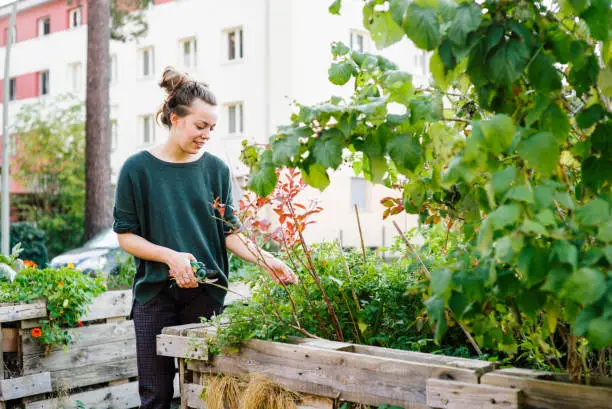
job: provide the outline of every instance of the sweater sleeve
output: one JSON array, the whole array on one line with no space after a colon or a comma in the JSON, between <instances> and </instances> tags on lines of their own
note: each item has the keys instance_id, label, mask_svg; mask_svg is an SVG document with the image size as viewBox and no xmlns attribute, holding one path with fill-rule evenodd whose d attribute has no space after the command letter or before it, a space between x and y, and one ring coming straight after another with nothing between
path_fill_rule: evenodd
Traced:
<instances>
[{"instance_id":1,"label":"sweater sleeve","mask_svg":"<svg viewBox=\"0 0 612 409\"><path fill-rule=\"evenodd\" d=\"M135 197L135 188L130 176L128 168L124 165L120 172L116 189L113 213L114 220L113 229L117 234L130 233L140 234L140 228L136 204Z\"/></svg>"},{"instance_id":2,"label":"sweater sleeve","mask_svg":"<svg viewBox=\"0 0 612 409\"><path fill-rule=\"evenodd\" d=\"M239 232L242 227L239 219L236 214L236 209L233 200L233 196L231 176L230 172L228 170L226 179L227 183L226 196L224 202L225 213L223 217L224 221L224 233L227 235Z\"/></svg>"}]
</instances>

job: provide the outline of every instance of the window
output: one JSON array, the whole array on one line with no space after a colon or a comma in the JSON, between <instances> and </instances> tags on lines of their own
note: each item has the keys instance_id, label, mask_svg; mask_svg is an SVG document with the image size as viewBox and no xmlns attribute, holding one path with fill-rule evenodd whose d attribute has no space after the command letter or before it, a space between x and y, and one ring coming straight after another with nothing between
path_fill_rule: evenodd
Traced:
<instances>
[{"instance_id":1,"label":"window","mask_svg":"<svg viewBox=\"0 0 612 409\"><path fill-rule=\"evenodd\" d=\"M154 129L154 120L152 115L147 115L142 117L142 121L143 143L146 145L152 144L155 140Z\"/></svg>"},{"instance_id":2,"label":"window","mask_svg":"<svg viewBox=\"0 0 612 409\"><path fill-rule=\"evenodd\" d=\"M180 42L181 60L182 64L184 68L193 68L197 66L197 43L195 38L190 38L192 39L187 39Z\"/></svg>"},{"instance_id":3,"label":"window","mask_svg":"<svg viewBox=\"0 0 612 409\"><path fill-rule=\"evenodd\" d=\"M9 100L12 101L16 100L16 80L15 78L11 78L9 82Z\"/></svg>"},{"instance_id":4,"label":"window","mask_svg":"<svg viewBox=\"0 0 612 409\"><path fill-rule=\"evenodd\" d=\"M114 54L110 56L109 71L109 83L111 84L115 84L117 80L118 73L117 68L117 56Z\"/></svg>"},{"instance_id":5,"label":"window","mask_svg":"<svg viewBox=\"0 0 612 409\"><path fill-rule=\"evenodd\" d=\"M9 31L8 27L4 29L4 38L3 36L4 41L4 45L8 45L9 39L11 42L11 44L15 44L17 36L16 34L16 27L13 27L9 34Z\"/></svg>"},{"instance_id":6,"label":"window","mask_svg":"<svg viewBox=\"0 0 612 409\"><path fill-rule=\"evenodd\" d=\"M352 210L356 204L359 210L368 211L369 187L367 180L363 178L351 177L351 208Z\"/></svg>"},{"instance_id":7,"label":"window","mask_svg":"<svg viewBox=\"0 0 612 409\"><path fill-rule=\"evenodd\" d=\"M115 120L111 120L110 123L110 131L111 147L111 151L115 151L117 149L118 145L118 130L117 121Z\"/></svg>"},{"instance_id":8,"label":"window","mask_svg":"<svg viewBox=\"0 0 612 409\"><path fill-rule=\"evenodd\" d=\"M153 75L154 67L154 51L152 47L148 47L150 48L145 48L141 50L141 73L142 77L149 77Z\"/></svg>"},{"instance_id":9,"label":"window","mask_svg":"<svg viewBox=\"0 0 612 409\"><path fill-rule=\"evenodd\" d=\"M74 8L69 11L69 27L70 29L75 28L81 25L82 19L82 9L79 7L75 8Z\"/></svg>"},{"instance_id":10,"label":"window","mask_svg":"<svg viewBox=\"0 0 612 409\"><path fill-rule=\"evenodd\" d=\"M39 81L38 86L39 93L37 94L40 96L48 95L49 93L49 71L41 71L43 72L39 72L38 77Z\"/></svg>"},{"instance_id":11,"label":"window","mask_svg":"<svg viewBox=\"0 0 612 409\"><path fill-rule=\"evenodd\" d=\"M244 132L244 126L243 103L237 103L235 104L231 104L227 106L228 114L228 132L230 135L243 134Z\"/></svg>"},{"instance_id":12,"label":"window","mask_svg":"<svg viewBox=\"0 0 612 409\"><path fill-rule=\"evenodd\" d=\"M82 64L80 62L69 64L69 81L72 91L76 93L80 91L82 87Z\"/></svg>"},{"instance_id":13,"label":"window","mask_svg":"<svg viewBox=\"0 0 612 409\"><path fill-rule=\"evenodd\" d=\"M242 28L227 31L227 60L231 61L241 59L243 58L243 32Z\"/></svg>"},{"instance_id":14,"label":"window","mask_svg":"<svg viewBox=\"0 0 612 409\"><path fill-rule=\"evenodd\" d=\"M354 31L351 32L350 43L350 48L356 51L360 52L364 52L365 48L365 35L362 33Z\"/></svg>"},{"instance_id":15,"label":"window","mask_svg":"<svg viewBox=\"0 0 612 409\"><path fill-rule=\"evenodd\" d=\"M38 36L42 36L49 35L50 33L50 17L43 17L38 20Z\"/></svg>"}]
</instances>

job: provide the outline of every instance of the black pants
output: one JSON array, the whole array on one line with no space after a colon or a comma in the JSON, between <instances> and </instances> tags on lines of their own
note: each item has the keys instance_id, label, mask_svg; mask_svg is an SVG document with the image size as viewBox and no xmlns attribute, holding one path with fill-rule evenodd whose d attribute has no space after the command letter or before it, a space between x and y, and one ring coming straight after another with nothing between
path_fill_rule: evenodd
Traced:
<instances>
[{"instance_id":1,"label":"black pants","mask_svg":"<svg viewBox=\"0 0 612 409\"><path fill-rule=\"evenodd\" d=\"M176 288L163 291L150 301L144 304L135 301L133 309L133 318L136 336L137 356L137 364L139 379L139 392L141 400L141 409L169 409L173 395L173 381L176 371L174 358L157 356L156 351L156 336L166 327L200 322L200 317L210 318L214 314L219 314L222 310L222 305L208 294L205 288L200 287L191 289L180 289Z\"/></svg>"}]
</instances>

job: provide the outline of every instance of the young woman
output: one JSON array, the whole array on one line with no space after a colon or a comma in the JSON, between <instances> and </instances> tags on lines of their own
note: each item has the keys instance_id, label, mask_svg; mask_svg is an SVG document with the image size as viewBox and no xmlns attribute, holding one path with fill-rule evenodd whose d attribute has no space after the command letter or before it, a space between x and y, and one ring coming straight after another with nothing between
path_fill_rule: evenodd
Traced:
<instances>
[{"instance_id":1,"label":"young woman","mask_svg":"<svg viewBox=\"0 0 612 409\"><path fill-rule=\"evenodd\" d=\"M286 265L269 254L257 252L249 241L237 231L238 221L233 212L230 173L228 166L218 158L202 149L211 136L218 119L216 98L206 84L193 80L171 68L167 68L159 85L167 92L166 100L156 116L169 131L168 141L161 146L139 152L128 158L121 170L117 185L114 212L114 231L118 233L121 248L135 257L137 270L133 286L134 302L132 312L136 334L139 387L142 409L168 409L173 395L174 359L156 355L156 337L164 327L200 322L200 317L208 318L222 310L225 294L223 289L207 285L198 285L190 264L193 259L202 262L209 268L228 274L227 249L245 260L264 266L276 282L293 283L297 277ZM211 205L217 200L225 206L223 215ZM224 280L217 283L223 286L229 285ZM171 286L173 278L177 285Z\"/></svg>"}]
</instances>

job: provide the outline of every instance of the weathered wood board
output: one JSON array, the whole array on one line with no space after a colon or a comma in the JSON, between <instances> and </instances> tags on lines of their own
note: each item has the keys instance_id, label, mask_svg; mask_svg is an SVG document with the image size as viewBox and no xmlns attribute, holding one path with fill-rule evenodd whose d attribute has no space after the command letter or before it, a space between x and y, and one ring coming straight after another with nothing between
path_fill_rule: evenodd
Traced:
<instances>
[{"instance_id":1,"label":"weathered wood board","mask_svg":"<svg viewBox=\"0 0 612 409\"><path fill-rule=\"evenodd\" d=\"M436 379L429 379L427 382L427 405L432 408L441 409L521 409L521 391L516 389L499 387L488 385L474 384Z\"/></svg>"},{"instance_id":2,"label":"weathered wood board","mask_svg":"<svg viewBox=\"0 0 612 409\"><path fill-rule=\"evenodd\" d=\"M612 409L612 388L580 385L562 382L543 380L532 378L523 374L523 376L509 375L502 373L492 372L484 375L481 379L482 384L518 389L522 390L524 397L522 408L527 409Z\"/></svg>"}]
</instances>

